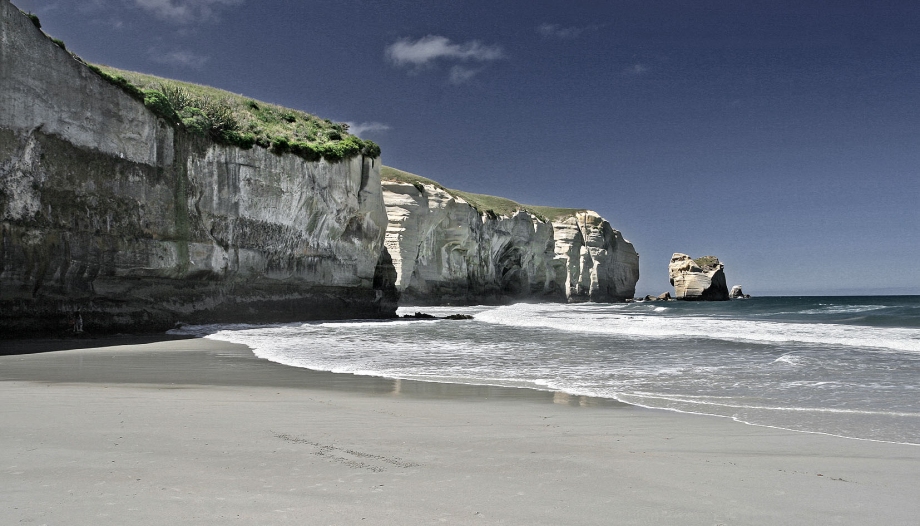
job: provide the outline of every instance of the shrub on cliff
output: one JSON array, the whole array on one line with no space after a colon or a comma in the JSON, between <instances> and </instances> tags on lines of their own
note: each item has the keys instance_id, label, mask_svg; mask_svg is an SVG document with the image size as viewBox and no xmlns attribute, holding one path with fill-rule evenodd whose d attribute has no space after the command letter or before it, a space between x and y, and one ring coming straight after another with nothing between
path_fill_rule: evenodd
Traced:
<instances>
[{"instance_id":1,"label":"shrub on cliff","mask_svg":"<svg viewBox=\"0 0 920 526\"><path fill-rule=\"evenodd\" d=\"M379 157L381 148L373 142L361 139L348 133L348 125L317 117L307 113L257 101L213 88L104 67L90 66L97 73L141 101L156 114L194 134L208 137L217 142L247 148L257 146L268 149L278 154L291 153L312 161L320 158L335 161L359 155Z\"/></svg>"},{"instance_id":2,"label":"shrub on cliff","mask_svg":"<svg viewBox=\"0 0 920 526\"><path fill-rule=\"evenodd\" d=\"M41 29L41 24L38 16L30 12L29 13L25 13L26 15L31 21L36 28Z\"/></svg>"},{"instance_id":3,"label":"shrub on cliff","mask_svg":"<svg viewBox=\"0 0 920 526\"><path fill-rule=\"evenodd\" d=\"M174 124L179 122L179 118L175 110L165 95L161 91L152 89L143 90L145 106L158 115Z\"/></svg>"}]
</instances>

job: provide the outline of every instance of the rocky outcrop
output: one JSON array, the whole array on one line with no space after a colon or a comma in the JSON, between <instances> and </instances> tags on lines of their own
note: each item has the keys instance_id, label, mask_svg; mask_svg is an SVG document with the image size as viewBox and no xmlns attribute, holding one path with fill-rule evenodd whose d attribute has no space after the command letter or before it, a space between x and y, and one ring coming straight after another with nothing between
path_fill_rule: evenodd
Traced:
<instances>
[{"instance_id":1,"label":"rocky outcrop","mask_svg":"<svg viewBox=\"0 0 920 526\"><path fill-rule=\"evenodd\" d=\"M750 295L744 294L741 285L736 285L731 288L729 295L729 299L743 299L750 298Z\"/></svg>"},{"instance_id":2,"label":"rocky outcrop","mask_svg":"<svg viewBox=\"0 0 920 526\"><path fill-rule=\"evenodd\" d=\"M617 302L633 297L638 276L638 256L632 245L602 217L591 211L570 211L549 219L521 208L504 214L477 209L461 197L434 184L388 180L383 181L383 194L389 220L386 237L386 246L393 259L397 274L396 285L407 302L420 304L443 303L491 303L530 299L546 301L586 301Z\"/></svg>"},{"instance_id":3,"label":"rocky outcrop","mask_svg":"<svg viewBox=\"0 0 920 526\"><path fill-rule=\"evenodd\" d=\"M643 298L637 298L633 301L642 301L646 302L655 301L669 301L672 299L669 292L665 292L657 296L647 295Z\"/></svg>"},{"instance_id":4,"label":"rocky outcrop","mask_svg":"<svg viewBox=\"0 0 920 526\"><path fill-rule=\"evenodd\" d=\"M730 299L723 270L724 266L715 256L706 256L694 260L690 256L680 253L675 253L672 257L669 266L670 283L675 287L675 299L690 300L721 301Z\"/></svg>"},{"instance_id":5,"label":"rocky outcrop","mask_svg":"<svg viewBox=\"0 0 920 526\"><path fill-rule=\"evenodd\" d=\"M310 162L290 154L277 155L259 147L248 150L213 143L169 125L120 89L107 82L46 37L33 23L7 0L0 0L0 322L6 335L61 328L71 313L80 309L86 331L164 329L179 321L278 321L317 318L395 316L397 275L383 246L387 218L380 186L379 159L359 156L336 162Z\"/></svg>"}]
</instances>

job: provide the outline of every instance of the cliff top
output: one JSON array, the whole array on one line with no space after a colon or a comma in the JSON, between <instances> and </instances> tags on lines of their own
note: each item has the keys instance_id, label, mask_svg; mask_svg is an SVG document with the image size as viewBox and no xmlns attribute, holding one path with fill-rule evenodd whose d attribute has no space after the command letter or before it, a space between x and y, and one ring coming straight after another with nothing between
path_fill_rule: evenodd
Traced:
<instances>
[{"instance_id":1,"label":"cliff top","mask_svg":"<svg viewBox=\"0 0 920 526\"><path fill-rule=\"evenodd\" d=\"M288 152L312 161L322 158L333 161L360 155L379 157L381 148L373 142L361 139L349 133L347 123L338 123L303 112L256 100L216 88L88 63L67 48L62 41L51 37L41 29L41 23L37 15L19 11L30 19L33 25L55 44L69 53L76 60L145 105L149 109L175 126L183 128L193 134L209 138L215 142L234 145L246 149L259 146L280 154Z\"/></svg>"},{"instance_id":2,"label":"cliff top","mask_svg":"<svg viewBox=\"0 0 920 526\"><path fill-rule=\"evenodd\" d=\"M310 160L316 160L320 157L336 160L361 154L379 158L380 149L374 142L363 140L348 133L348 125L317 117L308 113L256 100L216 88L103 66L87 64L93 71L140 100L149 108L163 118L195 134L209 137L215 141L247 148L258 146L280 153L290 152Z\"/></svg>"},{"instance_id":3,"label":"cliff top","mask_svg":"<svg viewBox=\"0 0 920 526\"><path fill-rule=\"evenodd\" d=\"M696 263L700 268L707 269L714 268L720 265L720 260L715 256L705 256L693 259L694 263Z\"/></svg>"},{"instance_id":4,"label":"cliff top","mask_svg":"<svg viewBox=\"0 0 920 526\"><path fill-rule=\"evenodd\" d=\"M587 211L583 209L577 209L521 204L509 199L490 195L472 193L454 189L449 189L437 182L424 177L387 166L383 166L380 171L382 180L413 184L421 191L421 185L431 185L442 190L455 197L459 197L468 203L479 212L499 216L509 216L518 211L524 211L546 221L550 221Z\"/></svg>"}]
</instances>

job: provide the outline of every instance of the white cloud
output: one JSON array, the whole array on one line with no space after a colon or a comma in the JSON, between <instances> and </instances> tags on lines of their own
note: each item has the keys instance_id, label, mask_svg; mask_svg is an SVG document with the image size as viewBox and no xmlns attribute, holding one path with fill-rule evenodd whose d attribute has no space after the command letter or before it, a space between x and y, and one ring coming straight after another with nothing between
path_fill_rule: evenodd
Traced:
<instances>
[{"instance_id":1,"label":"white cloud","mask_svg":"<svg viewBox=\"0 0 920 526\"><path fill-rule=\"evenodd\" d=\"M369 132L382 132L390 129L391 127L385 124L377 122L364 122L360 123L346 122L349 128L349 133L360 137L363 134Z\"/></svg>"},{"instance_id":2,"label":"white cloud","mask_svg":"<svg viewBox=\"0 0 920 526\"><path fill-rule=\"evenodd\" d=\"M566 40L573 40L587 33L593 33L599 31L604 25L593 24L580 27L572 26L568 27L564 27L558 24L544 23L536 27L537 32L546 39L552 38Z\"/></svg>"},{"instance_id":3,"label":"white cloud","mask_svg":"<svg viewBox=\"0 0 920 526\"><path fill-rule=\"evenodd\" d=\"M572 39L576 38L591 27L585 27L581 28L577 27L563 27L557 24L544 23L537 27L537 31L545 38L549 38Z\"/></svg>"},{"instance_id":4,"label":"white cloud","mask_svg":"<svg viewBox=\"0 0 920 526\"><path fill-rule=\"evenodd\" d=\"M201 55L185 50L178 50L167 53L161 53L151 50L150 55L152 60L159 63L176 66L195 69L201 69L208 61L209 57Z\"/></svg>"},{"instance_id":5,"label":"white cloud","mask_svg":"<svg viewBox=\"0 0 920 526\"><path fill-rule=\"evenodd\" d=\"M417 68L427 66L441 59L452 60L485 62L506 58L501 46L487 46L475 40L460 44L453 43L446 37L434 35L429 35L413 41L407 38L401 39L386 48L386 55L396 66L411 66Z\"/></svg>"},{"instance_id":6,"label":"white cloud","mask_svg":"<svg viewBox=\"0 0 920 526\"><path fill-rule=\"evenodd\" d=\"M234 6L242 4L245 0L134 0L136 5L159 18L183 24L202 21L210 21L215 19L217 9Z\"/></svg>"},{"instance_id":7,"label":"white cloud","mask_svg":"<svg viewBox=\"0 0 920 526\"><path fill-rule=\"evenodd\" d=\"M450 69L449 78L449 82L455 85L459 85L467 82L473 78L477 74L481 71L481 68L477 69L474 69L459 65L455 65Z\"/></svg>"}]
</instances>

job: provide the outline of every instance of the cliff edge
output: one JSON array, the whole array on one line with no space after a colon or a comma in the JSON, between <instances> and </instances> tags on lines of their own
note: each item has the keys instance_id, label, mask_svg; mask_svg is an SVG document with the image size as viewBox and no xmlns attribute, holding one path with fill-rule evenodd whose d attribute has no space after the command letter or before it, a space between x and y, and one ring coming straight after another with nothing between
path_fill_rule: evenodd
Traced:
<instances>
[{"instance_id":1,"label":"cliff edge","mask_svg":"<svg viewBox=\"0 0 920 526\"><path fill-rule=\"evenodd\" d=\"M315 153L313 159L259 146L237 147L194 134L178 121L165 118L51 41L29 18L7 0L0 0L0 321L5 336L66 329L72 313L80 311L87 331L163 330L178 322L282 321L321 318L394 317L396 305L395 272L384 246L387 221L376 155L351 152L334 160Z\"/></svg>"},{"instance_id":2,"label":"cliff edge","mask_svg":"<svg viewBox=\"0 0 920 526\"><path fill-rule=\"evenodd\" d=\"M638 256L633 246L603 218L593 211L520 205L507 199L450 190L429 179L388 167L382 167L383 194L389 220L386 237L386 245L397 273L396 284L407 303L496 303L528 300L570 302L584 301L617 302L633 297L639 275Z\"/></svg>"}]
</instances>

